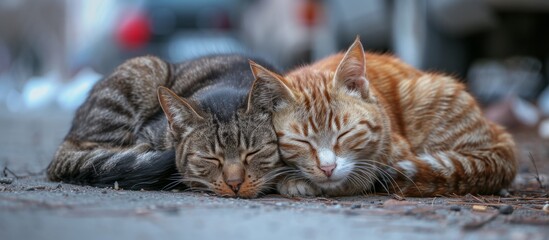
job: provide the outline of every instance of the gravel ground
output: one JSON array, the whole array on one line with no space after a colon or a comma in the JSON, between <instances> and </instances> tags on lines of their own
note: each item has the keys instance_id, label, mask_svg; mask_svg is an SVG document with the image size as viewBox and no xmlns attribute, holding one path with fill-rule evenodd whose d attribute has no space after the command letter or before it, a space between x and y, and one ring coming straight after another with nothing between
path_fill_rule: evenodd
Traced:
<instances>
[{"instance_id":1,"label":"gravel ground","mask_svg":"<svg viewBox=\"0 0 549 240\"><path fill-rule=\"evenodd\" d=\"M372 238L403 239L549 239L549 214L541 209L549 201L548 188L540 188L535 177L535 169L527 157L528 152L533 154L542 183L547 185L549 169L548 142L529 137L528 133L517 133L521 153L521 174L515 187L510 190L511 196L474 196L401 199L397 196L369 196L338 198L289 199L274 195L250 200L222 198L203 193L155 191L128 191L80 186L46 181L43 171L51 159L53 153L70 126L71 114L55 110L45 112L10 114L0 110L0 167L5 170L0 175L0 239L16 239L164 239L176 237L186 239L315 239L367 239Z\"/></svg>"}]
</instances>

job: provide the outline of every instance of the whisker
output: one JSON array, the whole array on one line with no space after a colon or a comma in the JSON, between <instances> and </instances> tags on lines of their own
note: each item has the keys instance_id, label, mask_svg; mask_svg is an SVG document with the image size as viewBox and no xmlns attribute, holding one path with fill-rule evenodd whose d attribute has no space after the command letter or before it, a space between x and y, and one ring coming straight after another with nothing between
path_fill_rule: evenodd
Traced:
<instances>
[{"instance_id":1,"label":"whisker","mask_svg":"<svg viewBox=\"0 0 549 240\"><path fill-rule=\"evenodd\" d=\"M186 183L192 183L194 182L199 183L208 187L213 187L213 184L203 179L195 178L184 178L179 181Z\"/></svg>"},{"instance_id":2,"label":"whisker","mask_svg":"<svg viewBox=\"0 0 549 240\"><path fill-rule=\"evenodd\" d=\"M366 166L373 171L377 172L377 173L381 174L381 178L386 180L387 181L391 184L392 189L394 189L400 191L402 195L404 193L394 178L387 172L383 169L373 164L365 162L362 162L361 165L358 165L358 168L364 167ZM388 189L388 185L386 185L385 181L378 179L378 181L388 194L390 192Z\"/></svg>"},{"instance_id":3,"label":"whisker","mask_svg":"<svg viewBox=\"0 0 549 240\"><path fill-rule=\"evenodd\" d=\"M373 176L376 176L374 171L370 168L364 168L360 166L358 166L354 169L353 176L356 178L360 181L363 185L371 187L371 186L375 186L376 178ZM387 191L388 191L387 187L383 185L382 185L386 190ZM364 179L364 177L366 177L369 179Z\"/></svg>"},{"instance_id":4,"label":"whisker","mask_svg":"<svg viewBox=\"0 0 549 240\"><path fill-rule=\"evenodd\" d=\"M401 193L402 195L402 190L398 184L390 174L388 173L383 169L373 164L365 162L363 162L364 166L367 166L373 170L371 171L374 171L381 174L381 177L387 180L393 189L398 189ZM385 191L389 193L388 187L382 180L378 181L385 190ZM359 165L359 169L361 166L363 165ZM395 186L396 184L396 188Z\"/></svg>"},{"instance_id":5,"label":"whisker","mask_svg":"<svg viewBox=\"0 0 549 240\"><path fill-rule=\"evenodd\" d=\"M396 168L387 164L379 162L374 162L376 163L391 169L395 171L403 176L413 184L414 186L418 191L421 195L421 191L414 181L404 173ZM368 160L371 161L373 160Z\"/></svg>"},{"instance_id":6,"label":"whisker","mask_svg":"<svg viewBox=\"0 0 549 240\"><path fill-rule=\"evenodd\" d=\"M185 190L187 192L211 192L209 193L213 192L212 190L208 188L198 187L190 187Z\"/></svg>"},{"instance_id":7,"label":"whisker","mask_svg":"<svg viewBox=\"0 0 549 240\"><path fill-rule=\"evenodd\" d=\"M137 189L135 188L141 185L151 185L159 181L157 180L153 180L149 181L145 181L141 182L135 184L130 187L132 189Z\"/></svg>"},{"instance_id":8,"label":"whisker","mask_svg":"<svg viewBox=\"0 0 549 240\"><path fill-rule=\"evenodd\" d=\"M174 181L173 181L162 188L161 190L170 190L179 184L183 183L182 182L178 180Z\"/></svg>"},{"instance_id":9,"label":"whisker","mask_svg":"<svg viewBox=\"0 0 549 240\"><path fill-rule=\"evenodd\" d=\"M273 170L269 172L263 176L257 179L255 185L254 183L254 188L258 188L259 185L258 195L259 194L263 194L268 191L272 190L276 190L276 182L272 180L285 175L285 178L294 174L298 174L299 170L288 167L280 167L280 168Z\"/></svg>"}]
</instances>

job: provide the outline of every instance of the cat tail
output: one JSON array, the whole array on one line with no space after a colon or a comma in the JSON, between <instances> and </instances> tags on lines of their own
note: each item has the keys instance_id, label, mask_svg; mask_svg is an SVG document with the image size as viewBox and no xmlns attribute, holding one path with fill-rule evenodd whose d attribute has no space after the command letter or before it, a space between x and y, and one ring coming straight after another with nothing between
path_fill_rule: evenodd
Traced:
<instances>
[{"instance_id":1,"label":"cat tail","mask_svg":"<svg viewBox=\"0 0 549 240\"><path fill-rule=\"evenodd\" d=\"M163 189L173 183L177 185L173 179L178 175L175 164L175 150L157 151L151 150L145 145L128 148L109 148L97 146L91 148L82 146L85 144L65 141L59 148L55 156L56 161L53 161L48 168L48 176L50 180L57 181L63 181L69 183L91 185L101 187L113 187L116 183L120 188L133 190L148 189Z\"/></svg>"},{"instance_id":2,"label":"cat tail","mask_svg":"<svg viewBox=\"0 0 549 240\"><path fill-rule=\"evenodd\" d=\"M86 100L75 113L71 128L47 169L48 176L50 180L94 185L99 186L112 186L116 181L121 188L138 189L146 187L148 182L158 186L160 177L166 177L174 172L174 151L153 151L150 146L137 144L140 132L147 123L155 119L161 112L156 91L159 86L170 86L172 66L158 58L150 56L145 56L131 59L117 67L112 74L95 85Z\"/></svg>"},{"instance_id":3,"label":"cat tail","mask_svg":"<svg viewBox=\"0 0 549 240\"><path fill-rule=\"evenodd\" d=\"M488 123L490 134L494 140L492 145L484 148L468 149L457 149L424 153L396 163L393 171L397 172L398 177L393 192L409 196L420 196L424 197L453 194L463 195L468 193L475 194L498 194L510 185L516 175L518 165L515 153L515 144L510 134L505 131L502 127L492 123Z\"/></svg>"}]
</instances>

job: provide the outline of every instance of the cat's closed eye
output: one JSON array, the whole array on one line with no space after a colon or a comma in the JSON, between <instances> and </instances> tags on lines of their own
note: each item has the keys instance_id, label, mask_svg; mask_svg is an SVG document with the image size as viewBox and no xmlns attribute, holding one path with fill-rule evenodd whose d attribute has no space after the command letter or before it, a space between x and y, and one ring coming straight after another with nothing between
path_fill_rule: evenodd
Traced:
<instances>
[{"instance_id":1,"label":"cat's closed eye","mask_svg":"<svg viewBox=\"0 0 549 240\"><path fill-rule=\"evenodd\" d=\"M343 132L344 133L339 134L336 140L336 142L340 142L341 139L350 133L351 133L351 129L348 130Z\"/></svg>"},{"instance_id":2,"label":"cat's closed eye","mask_svg":"<svg viewBox=\"0 0 549 240\"><path fill-rule=\"evenodd\" d=\"M249 164L257 158L261 158L265 156L266 155L270 155L278 149L278 144L275 142L268 142L270 143L263 144L258 148L246 151L246 153L243 159L245 164Z\"/></svg>"},{"instance_id":3,"label":"cat's closed eye","mask_svg":"<svg viewBox=\"0 0 549 240\"><path fill-rule=\"evenodd\" d=\"M312 145L308 140L304 139L292 138L293 139L289 139L303 144L305 144L310 147L312 147Z\"/></svg>"},{"instance_id":4,"label":"cat's closed eye","mask_svg":"<svg viewBox=\"0 0 549 240\"><path fill-rule=\"evenodd\" d=\"M262 149L258 149L247 153L246 154L244 158L244 163L246 164L250 164L250 162L256 154L258 154L261 150L262 152Z\"/></svg>"},{"instance_id":5,"label":"cat's closed eye","mask_svg":"<svg viewBox=\"0 0 549 240\"><path fill-rule=\"evenodd\" d=\"M219 167L222 163L222 160L216 157L212 157L203 156L199 157L201 158L205 161L209 163L215 164L217 166L215 167Z\"/></svg>"}]
</instances>

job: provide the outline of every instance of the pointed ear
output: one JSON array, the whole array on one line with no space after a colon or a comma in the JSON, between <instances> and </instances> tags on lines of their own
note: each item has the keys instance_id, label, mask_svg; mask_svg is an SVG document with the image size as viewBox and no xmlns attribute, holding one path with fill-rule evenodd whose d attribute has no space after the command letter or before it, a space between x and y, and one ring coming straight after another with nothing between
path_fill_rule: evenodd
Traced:
<instances>
[{"instance_id":1,"label":"pointed ear","mask_svg":"<svg viewBox=\"0 0 549 240\"><path fill-rule=\"evenodd\" d=\"M187 126L204 120L204 117L196 109L200 110L190 101L183 99L167 88L162 86L157 88L157 93L160 104L168 120L171 129L177 131L181 131Z\"/></svg>"},{"instance_id":2,"label":"pointed ear","mask_svg":"<svg viewBox=\"0 0 549 240\"><path fill-rule=\"evenodd\" d=\"M364 51L362 45L358 36L357 37L354 42L346 52L337 69L333 80L334 86L337 89L344 88L351 93L358 93L363 98L368 98L369 88L369 82L366 78L366 69Z\"/></svg>"},{"instance_id":3,"label":"pointed ear","mask_svg":"<svg viewBox=\"0 0 549 240\"><path fill-rule=\"evenodd\" d=\"M249 94L248 93L247 108L247 113L255 110L264 111L274 111L281 106L294 100L295 98L293 93L286 83L285 79L281 76L269 70L250 60L251 69L255 79Z\"/></svg>"}]
</instances>

